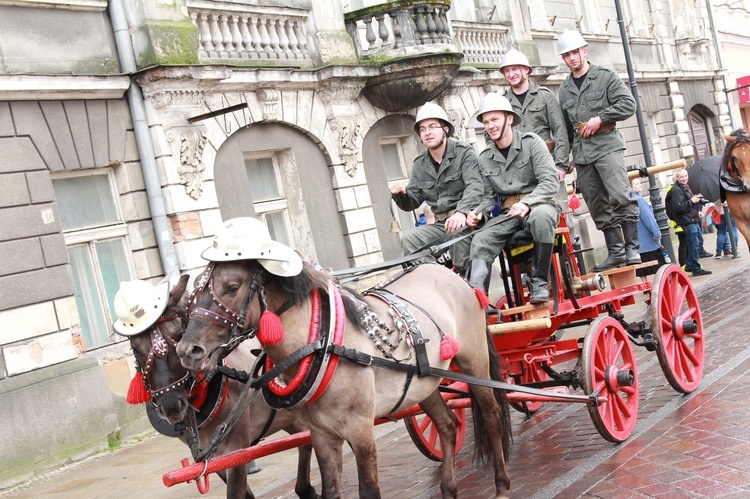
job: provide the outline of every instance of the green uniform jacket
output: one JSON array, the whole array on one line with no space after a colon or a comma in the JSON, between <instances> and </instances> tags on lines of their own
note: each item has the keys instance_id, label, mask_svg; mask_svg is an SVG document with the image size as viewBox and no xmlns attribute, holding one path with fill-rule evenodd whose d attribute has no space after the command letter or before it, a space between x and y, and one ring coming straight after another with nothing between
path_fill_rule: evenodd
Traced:
<instances>
[{"instance_id":1,"label":"green uniform jacket","mask_svg":"<svg viewBox=\"0 0 750 499\"><path fill-rule=\"evenodd\" d=\"M513 129L513 142L509 150L507 160L498 149L495 142L491 142L479 155L479 164L484 178L488 185L484 188L493 196L495 192L500 195L500 201L513 194L526 194L522 201L532 209L536 206L543 204L547 204L559 210L559 205L553 199L559 188L559 181L558 172L544 141L537 135L530 132L523 133Z\"/></svg>"},{"instance_id":2,"label":"green uniform jacket","mask_svg":"<svg viewBox=\"0 0 750 499\"><path fill-rule=\"evenodd\" d=\"M514 123L513 128L522 132L534 132L546 142L551 140L556 144L551 152L556 166L563 171L567 171L569 164L569 144L566 126L558 100L548 88L537 85L530 81L529 89L522 105L511 89L506 90L505 95L511 103L513 108L522 118L522 122L518 126Z\"/></svg>"},{"instance_id":3,"label":"green uniform jacket","mask_svg":"<svg viewBox=\"0 0 750 499\"><path fill-rule=\"evenodd\" d=\"M560 87L559 100L566 123L569 141L572 145L573 159L575 163L592 164L598 159L613 152L624 150L626 146L622 136L616 129L606 133L599 133L591 137L584 139L573 132L576 123L585 122L598 115L604 124L625 120L633 115L636 109L635 100L620 77L612 70L591 64L579 91L570 74Z\"/></svg>"},{"instance_id":4,"label":"green uniform jacket","mask_svg":"<svg viewBox=\"0 0 750 499\"><path fill-rule=\"evenodd\" d=\"M479 169L476 152L472 146L466 143L448 139L444 157L437 171L429 154L429 150L425 150L415 158L409 183L405 194L392 196L401 210L409 211L416 209L425 201L429 204L434 213L443 213L454 209L465 214L478 207L484 196L484 184Z\"/></svg>"}]
</instances>

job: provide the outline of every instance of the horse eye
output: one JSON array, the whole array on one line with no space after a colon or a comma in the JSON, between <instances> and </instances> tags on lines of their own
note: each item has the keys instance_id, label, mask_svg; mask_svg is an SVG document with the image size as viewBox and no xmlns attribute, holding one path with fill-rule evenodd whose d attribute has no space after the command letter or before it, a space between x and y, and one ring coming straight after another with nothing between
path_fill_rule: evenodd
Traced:
<instances>
[{"instance_id":1,"label":"horse eye","mask_svg":"<svg viewBox=\"0 0 750 499\"><path fill-rule=\"evenodd\" d=\"M227 293L234 295L235 294L238 292L240 288L239 285L229 285L227 288Z\"/></svg>"}]
</instances>

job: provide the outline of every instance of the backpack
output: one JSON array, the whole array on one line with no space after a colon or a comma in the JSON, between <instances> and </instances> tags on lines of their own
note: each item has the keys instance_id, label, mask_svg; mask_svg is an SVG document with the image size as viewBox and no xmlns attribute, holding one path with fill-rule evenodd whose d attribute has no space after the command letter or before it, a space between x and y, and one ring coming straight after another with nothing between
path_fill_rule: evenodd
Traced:
<instances>
[{"instance_id":1,"label":"backpack","mask_svg":"<svg viewBox=\"0 0 750 499\"><path fill-rule=\"evenodd\" d=\"M674 186L667 191L664 202L665 210L666 214L669 219L674 221L676 216L674 209L672 196L672 192L674 188Z\"/></svg>"}]
</instances>

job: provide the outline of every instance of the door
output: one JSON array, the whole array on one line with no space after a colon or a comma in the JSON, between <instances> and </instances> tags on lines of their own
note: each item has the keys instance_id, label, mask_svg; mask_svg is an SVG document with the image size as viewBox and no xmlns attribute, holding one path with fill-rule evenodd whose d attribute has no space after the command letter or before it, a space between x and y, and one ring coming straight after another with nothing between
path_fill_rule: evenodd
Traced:
<instances>
[{"instance_id":1,"label":"door","mask_svg":"<svg viewBox=\"0 0 750 499\"><path fill-rule=\"evenodd\" d=\"M688 120L690 131L690 137L694 152L694 160L697 161L703 158L710 156L711 152L708 137L705 118L695 111L691 110L688 115Z\"/></svg>"}]
</instances>

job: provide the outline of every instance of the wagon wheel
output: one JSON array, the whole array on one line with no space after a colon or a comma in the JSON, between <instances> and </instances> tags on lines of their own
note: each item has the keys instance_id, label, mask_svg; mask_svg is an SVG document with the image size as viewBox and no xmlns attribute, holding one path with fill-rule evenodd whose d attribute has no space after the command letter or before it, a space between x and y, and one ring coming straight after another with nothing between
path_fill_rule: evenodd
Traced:
<instances>
[{"instance_id":1,"label":"wagon wheel","mask_svg":"<svg viewBox=\"0 0 750 499\"><path fill-rule=\"evenodd\" d=\"M606 316L598 318L591 323L585 337L583 350L582 377L584 391L588 395L594 393L607 399L599 405L588 404L587 408L597 430L606 440L617 443L623 441L629 437L636 423L639 404L639 395L638 378L634 353L628 337L621 324L612 317Z\"/></svg>"},{"instance_id":2,"label":"wagon wheel","mask_svg":"<svg viewBox=\"0 0 750 499\"><path fill-rule=\"evenodd\" d=\"M683 393L690 393L696 389L702 377L704 362L704 334L701 314L696 294L688 277L679 266L673 264L660 267L655 276L651 292L651 331L655 335L657 357L667 380L674 390Z\"/></svg>"},{"instance_id":3,"label":"wagon wheel","mask_svg":"<svg viewBox=\"0 0 750 499\"><path fill-rule=\"evenodd\" d=\"M532 383L545 381L549 380L549 375L543 370L539 364L535 362L530 363L522 361L523 373L519 376L510 376L507 381L514 384L519 384L524 385ZM527 401L525 402L510 402L511 407L518 411L529 415L538 411L542 406L544 402L536 401Z\"/></svg>"},{"instance_id":4,"label":"wagon wheel","mask_svg":"<svg viewBox=\"0 0 750 499\"><path fill-rule=\"evenodd\" d=\"M437 429L430 417L424 414L418 414L420 415L410 416L403 419L407 430L412 440L421 453L428 458L435 461L442 461L443 457L442 443L439 437ZM466 416L464 408L455 408L453 411L457 418L457 433L455 450L456 454L460 451L463 443L466 431Z\"/></svg>"}]
</instances>

